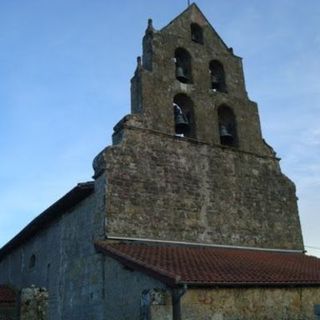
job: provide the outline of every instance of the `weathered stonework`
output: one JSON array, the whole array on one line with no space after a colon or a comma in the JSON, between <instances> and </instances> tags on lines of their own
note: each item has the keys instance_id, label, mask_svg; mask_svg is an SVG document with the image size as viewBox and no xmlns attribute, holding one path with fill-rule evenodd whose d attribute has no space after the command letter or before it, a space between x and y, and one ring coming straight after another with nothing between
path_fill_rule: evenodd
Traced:
<instances>
[{"instance_id":1,"label":"weathered stonework","mask_svg":"<svg viewBox=\"0 0 320 320\"><path fill-rule=\"evenodd\" d=\"M278 160L272 157L265 157L229 148L198 142L137 128L126 128L122 144L108 149L100 156L105 158L106 177L107 181L106 198L107 236L136 237L180 241L190 241L222 244L294 249L303 249L296 204L295 189L291 181L281 174L278 164Z\"/></svg>"},{"instance_id":2,"label":"weathered stonework","mask_svg":"<svg viewBox=\"0 0 320 320\"><path fill-rule=\"evenodd\" d=\"M33 286L31 287L22 289L21 293L20 310L20 320L48 320L48 291L44 288L37 288Z\"/></svg>"},{"instance_id":3,"label":"weathered stonework","mask_svg":"<svg viewBox=\"0 0 320 320\"><path fill-rule=\"evenodd\" d=\"M312 320L316 319L315 310L320 299L320 291L316 288L231 288L198 289L190 288L181 299L182 319L187 320L273 320ZM153 313L145 320L155 320L172 319L171 300L167 299L166 304L158 305L158 313ZM169 289L167 295L171 294Z\"/></svg>"},{"instance_id":4,"label":"weathered stonework","mask_svg":"<svg viewBox=\"0 0 320 320\"><path fill-rule=\"evenodd\" d=\"M102 208L103 197L99 190L103 190L103 180L101 186L96 181L97 192L93 194L64 214L47 228L40 231L33 237L21 245L0 261L0 283L9 283L20 289L29 287L34 284L37 288L46 287L49 295L47 316L49 320L76 319L91 319L100 320L104 319L104 298L103 263L101 255L95 252L93 243L94 239L103 239L104 235L103 224L104 219ZM31 256L35 256L35 262L33 266L29 265Z\"/></svg>"},{"instance_id":5,"label":"weathered stonework","mask_svg":"<svg viewBox=\"0 0 320 320\"><path fill-rule=\"evenodd\" d=\"M165 289L160 289L155 288L151 289L142 291L141 304L141 317L140 315L141 320L154 320L158 319L165 320L172 320L171 294Z\"/></svg>"},{"instance_id":6,"label":"weathered stonework","mask_svg":"<svg viewBox=\"0 0 320 320\"><path fill-rule=\"evenodd\" d=\"M125 320L172 320L178 304L172 305L171 293L181 288L173 288L144 269L129 265L125 267L113 258L97 252L94 246L94 240L137 238L159 240L283 249L304 250L294 185L281 171L274 151L262 138L257 104L249 100L246 92L241 60L224 43L194 3L183 13L160 31L154 29L150 19L143 42L143 57L139 58L132 84L131 114L126 116L114 127L113 144L102 151L94 160L94 187L91 194L72 198L75 203L70 207L59 204L61 213L42 226L37 218L17 236L19 244L0 252L0 283L9 283L20 289L34 285L47 288L49 295L34 288L21 293L22 319L36 319L35 311L41 319L58 320L66 319ZM181 298L182 319L187 320L252 320L271 319L310 320L314 318L314 306L320 302L319 288L310 288L307 276L305 287L261 288L248 288L245 283L238 288L215 288L183 287L186 292ZM188 124L192 130L184 136L178 136L173 104L188 101ZM221 107L227 107L232 124L232 144L223 144L221 136ZM181 82L177 77L177 49L188 51L190 68ZM225 78L218 83L213 82L212 74L217 61L223 66ZM199 34L190 34L195 23ZM40 215L51 216L53 211L48 210Z\"/></svg>"},{"instance_id":7,"label":"weathered stonework","mask_svg":"<svg viewBox=\"0 0 320 320\"><path fill-rule=\"evenodd\" d=\"M176 94L185 94L192 99L195 111L196 136L198 140L210 143L219 143L219 131L217 117L217 108L222 105L227 105L231 107L236 117L239 142L239 147L243 150L257 152L266 155L271 155L272 153L262 140L257 105L248 99L245 87L241 58L236 56L224 43L196 6L191 6L190 8L158 32L148 27L143 42L143 66L139 65L132 80L132 113L143 113L144 127L174 135L174 120L172 106L173 99ZM186 84L176 80L174 52L178 48L187 49L191 56L192 78L192 83ZM227 88L227 92L213 91L210 86L209 62L213 60L219 60L224 66ZM203 29L204 44L200 44L191 40L190 31L191 22L197 22Z\"/></svg>"},{"instance_id":8,"label":"weathered stonework","mask_svg":"<svg viewBox=\"0 0 320 320\"><path fill-rule=\"evenodd\" d=\"M238 289L234 288L224 289L221 288L217 289L195 289L189 290L182 300L183 312L182 316L184 320L191 320L195 319L200 320L267 320L311 320L315 319L314 308L315 304L319 303L320 297L320 292L318 288L283 288L279 289L275 288L264 288Z\"/></svg>"},{"instance_id":9,"label":"weathered stonework","mask_svg":"<svg viewBox=\"0 0 320 320\"><path fill-rule=\"evenodd\" d=\"M166 292L166 285L155 279L145 275L145 274L128 269L124 269L122 265L113 259L105 256L104 265L104 269L105 275L103 279L105 294L105 300L103 301L104 315L103 320L148 320L143 318L145 314L141 300L145 292L151 291L155 288ZM154 301L148 301L151 303L148 315L154 316L158 320L171 320L172 309L170 302L171 300L166 293L164 304L155 304Z\"/></svg>"},{"instance_id":10,"label":"weathered stonework","mask_svg":"<svg viewBox=\"0 0 320 320\"><path fill-rule=\"evenodd\" d=\"M257 105L248 99L245 87L241 61L223 42L196 6L192 6L160 31L155 31L150 20L143 42L144 49L142 61L138 58L138 66L132 81L132 115L127 116L114 127L113 146L105 149L94 161L95 176L98 180L105 179L107 188L105 196L106 232L109 237L131 237L164 240L201 242L219 244L304 250L297 208L294 184L282 174L274 150L262 139ZM175 133L173 106L177 95L188 101L192 116L189 120L192 127L192 138L178 137ZM234 115L234 145L221 145L220 134L221 117L218 111L220 106L227 106ZM191 59L190 83L183 83L176 79L176 48L188 49ZM214 90L210 86L209 62L218 60L222 63L225 73L225 87L224 91ZM203 44L191 41L190 24L196 22L203 31Z\"/></svg>"}]
</instances>

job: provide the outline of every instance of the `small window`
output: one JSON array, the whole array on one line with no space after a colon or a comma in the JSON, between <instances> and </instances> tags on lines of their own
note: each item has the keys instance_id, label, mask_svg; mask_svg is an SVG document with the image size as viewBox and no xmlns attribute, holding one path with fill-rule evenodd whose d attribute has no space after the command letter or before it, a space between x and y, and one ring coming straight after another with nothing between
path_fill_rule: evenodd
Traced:
<instances>
[{"instance_id":1,"label":"small window","mask_svg":"<svg viewBox=\"0 0 320 320\"><path fill-rule=\"evenodd\" d=\"M196 23L192 23L191 26L191 40L197 43L202 44L203 44L203 29Z\"/></svg>"},{"instance_id":2,"label":"small window","mask_svg":"<svg viewBox=\"0 0 320 320\"><path fill-rule=\"evenodd\" d=\"M29 260L29 268L31 269L35 267L36 261L36 256L33 254L32 254Z\"/></svg>"},{"instance_id":3,"label":"small window","mask_svg":"<svg viewBox=\"0 0 320 320\"><path fill-rule=\"evenodd\" d=\"M195 122L193 102L187 95L183 94L177 94L173 100L173 108L175 127L175 134L178 136L196 138L196 133Z\"/></svg>"},{"instance_id":4,"label":"small window","mask_svg":"<svg viewBox=\"0 0 320 320\"><path fill-rule=\"evenodd\" d=\"M235 116L231 108L227 106L221 106L218 110L218 121L219 129L220 143L223 145L231 146L236 147L238 144L237 132L236 121Z\"/></svg>"},{"instance_id":5,"label":"small window","mask_svg":"<svg viewBox=\"0 0 320 320\"><path fill-rule=\"evenodd\" d=\"M176 70L175 68L176 75L176 79L183 83L192 83L191 59L191 57L188 51L182 48L179 48L175 50L175 56Z\"/></svg>"},{"instance_id":6,"label":"small window","mask_svg":"<svg viewBox=\"0 0 320 320\"><path fill-rule=\"evenodd\" d=\"M220 62L216 60L212 60L209 65L211 88L214 91L223 92L227 92L226 87L225 78L225 74L223 66Z\"/></svg>"}]
</instances>

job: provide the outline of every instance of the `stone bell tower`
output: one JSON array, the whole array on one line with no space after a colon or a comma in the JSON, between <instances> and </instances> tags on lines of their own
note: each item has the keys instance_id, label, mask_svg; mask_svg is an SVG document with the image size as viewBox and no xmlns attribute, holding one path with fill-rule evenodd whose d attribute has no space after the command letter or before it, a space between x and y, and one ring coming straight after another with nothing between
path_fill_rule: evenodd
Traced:
<instances>
[{"instance_id":1,"label":"stone bell tower","mask_svg":"<svg viewBox=\"0 0 320 320\"><path fill-rule=\"evenodd\" d=\"M303 243L297 207L294 184L281 171L274 151L262 138L257 104L249 100L246 91L241 58L235 55L232 49L227 47L196 5L192 4L181 14L161 30L155 30L150 19L143 40L143 56L138 58L136 71L131 81L131 114L123 118L114 128L113 145L102 151L94 161L96 184L104 189L104 207L106 218L106 235L110 238L146 239L260 247L266 248L303 250Z\"/></svg>"}]
</instances>

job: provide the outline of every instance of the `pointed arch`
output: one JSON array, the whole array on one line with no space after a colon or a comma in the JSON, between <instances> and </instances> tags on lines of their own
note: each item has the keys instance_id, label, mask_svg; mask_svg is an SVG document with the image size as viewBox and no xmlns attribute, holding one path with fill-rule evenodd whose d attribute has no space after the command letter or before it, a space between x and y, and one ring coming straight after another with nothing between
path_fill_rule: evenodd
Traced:
<instances>
[{"instance_id":1,"label":"pointed arch","mask_svg":"<svg viewBox=\"0 0 320 320\"><path fill-rule=\"evenodd\" d=\"M191 56L189 52L186 49L182 48L177 48L175 51L175 59L176 67L175 71L176 75L176 79L183 83L192 83L192 67Z\"/></svg>"},{"instance_id":2,"label":"pointed arch","mask_svg":"<svg viewBox=\"0 0 320 320\"><path fill-rule=\"evenodd\" d=\"M173 101L173 105L174 109L173 111L174 115L175 129L176 134L183 134L183 136L192 138L196 138L196 125L194 111L194 104L191 98L185 94L181 93L175 95Z\"/></svg>"},{"instance_id":3,"label":"pointed arch","mask_svg":"<svg viewBox=\"0 0 320 320\"><path fill-rule=\"evenodd\" d=\"M225 79L225 72L222 63L217 60L211 60L209 64L210 77L211 87L214 91L225 92L227 92L226 84Z\"/></svg>"},{"instance_id":4,"label":"pointed arch","mask_svg":"<svg viewBox=\"0 0 320 320\"><path fill-rule=\"evenodd\" d=\"M220 143L223 145L231 146L235 147L238 146L237 124L235 115L232 109L225 105L223 105L218 108L218 123L219 129Z\"/></svg>"}]
</instances>

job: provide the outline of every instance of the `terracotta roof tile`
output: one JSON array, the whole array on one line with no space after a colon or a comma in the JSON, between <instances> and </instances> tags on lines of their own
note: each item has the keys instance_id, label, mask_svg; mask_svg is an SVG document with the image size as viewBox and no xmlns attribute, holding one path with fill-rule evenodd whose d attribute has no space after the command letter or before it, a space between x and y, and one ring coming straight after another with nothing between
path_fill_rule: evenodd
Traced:
<instances>
[{"instance_id":1,"label":"terracotta roof tile","mask_svg":"<svg viewBox=\"0 0 320 320\"><path fill-rule=\"evenodd\" d=\"M6 286L1 286L0 284L0 304L3 303L14 303L16 300L16 295L15 291L10 288Z\"/></svg>"},{"instance_id":2,"label":"terracotta roof tile","mask_svg":"<svg viewBox=\"0 0 320 320\"><path fill-rule=\"evenodd\" d=\"M112 243L105 241L98 241L96 245L97 250L114 258L130 268L144 272L170 285L183 284L206 286L275 286L305 286L320 285L320 259L299 253L272 252L244 249L237 249L191 246L153 245L126 243Z\"/></svg>"}]
</instances>

